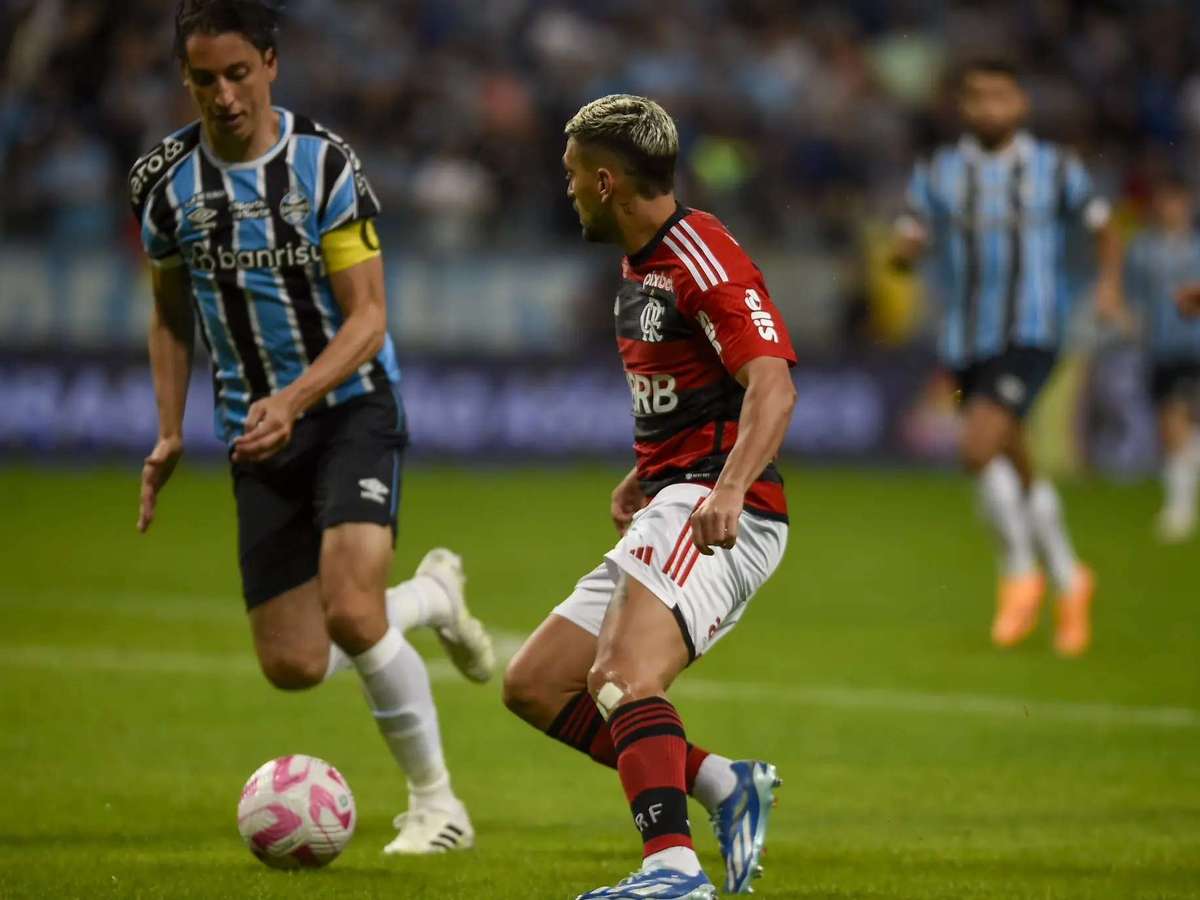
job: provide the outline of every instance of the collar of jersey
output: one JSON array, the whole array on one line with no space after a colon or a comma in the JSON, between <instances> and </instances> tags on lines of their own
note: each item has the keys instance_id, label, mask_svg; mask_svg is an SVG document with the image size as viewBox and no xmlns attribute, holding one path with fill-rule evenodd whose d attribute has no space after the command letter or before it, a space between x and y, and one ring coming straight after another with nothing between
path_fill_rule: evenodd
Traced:
<instances>
[{"instance_id":1,"label":"collar of jersey","mask_svg":"<svg viewBox=\"0 0 1200 900\"><path fill-rule=\"evenodd\" d=\"M237 162L231 162L221 159L209 146L202 127L200 141L201 149L208 161L221 170L233 171L258 168L275 157L286 144L291 135L293 126L293 118L290 112L281 107L271 107L280 116L280 134L276 143L263 154L254 159Z\"/></svg>"},{"instance_id":2,"label":"collar of jersey","mask_svg":"<svg viewBox=\"0 0 1200 900\"><path fill-rule=\"evenodd\" d=\"M681 205L677 205L675 212L662 226L650 241L639 250L627 257L629 265L635 268L645 263L661 243L668 231L689 214L693 211Z\"/></svg>"},{"instance_id":3,"label":"collar of jersey","mask_svg":"<svg viewBox=\"0 0 1200 900\"><path fill-rule=\"evenodd\" d=\"M973 135L967 134L963 135L959 143L961 151L968 157L981 160L1008 161L1014 159L1027 160L1034 148L1034 141L1032 136L1028 131L1020 130L1014 136L1009 145L1002 150L995 152L987 151Z\"/></svg>"}]
</instances>

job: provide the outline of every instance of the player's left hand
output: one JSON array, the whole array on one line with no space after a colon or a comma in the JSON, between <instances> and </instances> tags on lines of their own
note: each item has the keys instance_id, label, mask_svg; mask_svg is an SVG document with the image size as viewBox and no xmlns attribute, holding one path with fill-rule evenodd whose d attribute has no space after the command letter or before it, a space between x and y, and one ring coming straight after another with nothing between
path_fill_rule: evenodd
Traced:
<instances>
[{"instance_id":1,"label":"player's left hand","mask_svg":"<svg viewBox=\"0 0 1200 900\"><path fill-rule=\"evenodd\" d=\"M261 399L251 405L247 414L244 434L234 440L232 457L235 462L260 462L280 451L290 442L296 414L289 397L281 392Z\"/></svg>"},{"instance_id":2,"label":"player's left hand","mask_svg":"<svg viewBox=\"0 0 1200 900\"><path fill-rule=\"evenodd\" d=\"M740 516L743 510L744 494L734 489L717 486L691 515L692 539L694 544L703 555L713 555L713 547L732 549L736 542Z\"/></svg>"},{"instance_id":3,"label":"player's left hand","mask_svg":"<svg viewBox=\"0 0 1200 900\"><path fill-rule=\"evenodd\" d=\"M1200 316L1200 282L1185 285L1176 292L1176 303L1181 314L1190 317Z\"/></svg>"}]
</instances>

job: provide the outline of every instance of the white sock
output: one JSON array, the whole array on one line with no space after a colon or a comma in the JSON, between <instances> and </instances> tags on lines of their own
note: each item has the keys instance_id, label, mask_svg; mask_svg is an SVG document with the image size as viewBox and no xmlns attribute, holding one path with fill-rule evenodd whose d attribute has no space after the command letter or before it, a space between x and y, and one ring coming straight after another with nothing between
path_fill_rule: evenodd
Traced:
<instances>
[{"instance_id":1,"label":"white sock","mask_svg":"<svg viewBox=\"0 0 1200 900\"><path fill-rule=\"evenodd\" d=\"M455 610L450 597L439 581L429 575L420 575L386 590L387 613L389 624L404 633L415 627L424 626L437 628L452 624Z\"/></svg>"},{"instance_id":2,"label":"white sock","mask_svg":"<svg viewBox=\"0 0 1200 900\"><path fill-rule=\"evenodd\" d=\"M1027 575L1036 569L1032 530L1025 510L1020 479L1010 460L1004 457L995 457L980 473L977 484L982 508L997 537L1000 546L1001 570L1008 577Z\"/></svg>"},{"instance_id":3,"label":"white sock","mask_svg":"<svg viewBox=\"0 0 1200 900\"><path fill-rule=\"evenodd\" d=\"M1164 463L1163 476L1165 507L1172 510L1185 510L1191 513L1195 511L1198 481L1200 483L1200 450L1194 443L1185 449L1168 455Z\"/></svg>"},{"instance_id":4,"label":"white sock","mask_svg":"<svg viewBox=\"0 0 1200 900\"><path fill-rule=\"evenodd\" d=\"M399 630L402 634L415 627L422 626L438 627L448 623L453 614L453 606L447 593L436 580L428 576L419 576L386 590L386 610L389 625ZM331 641L328 663L324 680L353 667L352 658Z\"/></svg>"},{"instance_id":5,"label":"white sock","mask_svg":"<svg viewBox=\"0 0 1200 900\"><path fill-rule=\"evenodd\" d=\"M700 765L693 786L692 795L710 814L715 812L721 803L731 795L737 785L737 778L731 767L732 760L710 753Z\"/></svg>"},{"instance_id":6,"label":"white sock","mask_svg":"<svg viewBox=\"0 0 1200 900\"><path fill-rule=\"evenodd\" d=\"M353 667L353 663L350 656L335 643L331 641L329 647L329 653L326 672L323 681L326 681L339 672L345 671Z\"/></svg>"},{"instance_id":7,"label":"white sock","mask_svg":"<svg viewBox=\"0 0 1200 900\"><path fill-rule=\"evenodd\" d=\"M1071 590L1078 574L1079 564L1063 519L1059 495L1051 482L1040 478L1032 487L1028 500L1029 518L1039 550L1060 593Z\"/></svg>"},{"instance_id":8,"label":"white sock","mask_svg":"<svg viewBox=\"0 0 1200 900\"><path fill-rule=\"evenodd\" d=\"M407 777L411 796L430 806L449 808L457 802L451 789L442 749L437 714L424 661L395 627L390 627L382 639L372 648L352 658L361 678L373 715L390 750Z\"/></svg>"},{"instance_id":9,"label":"white sock","mask_svg":"<svg viewBox=\"0 0 1200 900\"><path fill-rule=\"evenodd\" d=\"M643 862L642 871L651 871L657 869L667 868L679 871L690 876L698 875L703 869L693 848L675 846L658 852L646 857Z\"/></svg>"}]
</instances>

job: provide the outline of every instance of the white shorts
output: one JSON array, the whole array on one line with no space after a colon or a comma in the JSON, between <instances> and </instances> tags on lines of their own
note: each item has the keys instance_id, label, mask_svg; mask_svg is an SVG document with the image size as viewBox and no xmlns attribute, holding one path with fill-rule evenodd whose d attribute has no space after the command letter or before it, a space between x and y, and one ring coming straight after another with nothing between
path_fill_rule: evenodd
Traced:
<instances>
[{"instance_id":1,"label":"white shorts","mask_svg":"<svg viewBox=\"0 0 1200 900\"><path fill-rule=\"evenodd\" d=\"M786 547L788 524L745 512L740 516L738 538L732 551L716 547L712 556L701 555L691 541L690 516L710 490L698 485L680 484L665 487L637 514L623 537L605 556L605 561L581 579L570 596L552 611L597 636L622 572L642 583L673 612L682 630L692 660L706 652L736 625L751 598L779 565Z\"/></svg>"}]
</instances>

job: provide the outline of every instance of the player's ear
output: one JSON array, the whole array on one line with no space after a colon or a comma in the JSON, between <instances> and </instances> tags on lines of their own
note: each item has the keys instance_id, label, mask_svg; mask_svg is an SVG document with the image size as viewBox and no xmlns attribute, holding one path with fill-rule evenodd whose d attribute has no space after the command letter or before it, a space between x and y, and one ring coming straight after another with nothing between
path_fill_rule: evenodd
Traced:
<instances>
[{"instance_id":1,"label":"player's ear","mask_svg":"<svg viewBox=\"0 0 1200 900\"><path fill-rule=\"evenodd\" d=\"M268 79L272 82L276 79L278 72L278 59L275 47L269 47L263 54L264 65L268 73Z\"/></svg>"},{"instance_id":2,"label":"player's ear","mask_svg":"<svg viewBox=\"0 0 1200 900\"><path fill-rule=\"evenodd\" d=\"M599 198L603 201L608 199L612 195L613 189L613 177L611 171L606 168L601 167L597 171L596 175L597 179L597 185Z\"/></svg>"}]
</instances>

